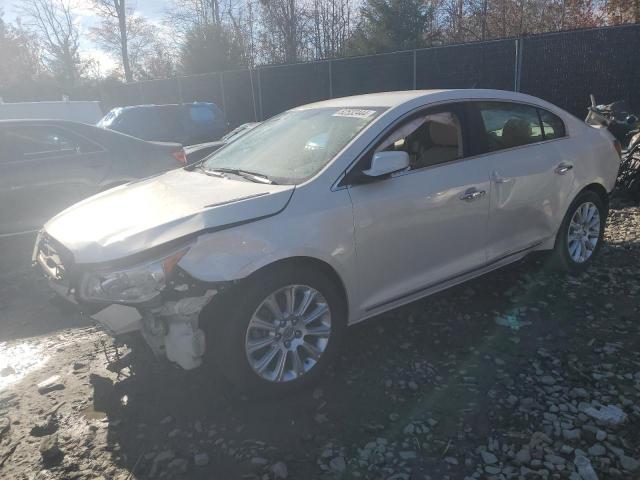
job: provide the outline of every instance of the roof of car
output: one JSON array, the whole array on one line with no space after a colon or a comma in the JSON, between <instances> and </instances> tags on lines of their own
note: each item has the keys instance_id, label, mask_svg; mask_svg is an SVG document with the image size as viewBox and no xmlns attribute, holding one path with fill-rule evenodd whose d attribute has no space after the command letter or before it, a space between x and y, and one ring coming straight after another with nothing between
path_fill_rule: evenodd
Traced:
<instances>
[{"instance_id":1,"label":"roof of car","mask_svg":"<svg viewBox=\"0 0 640 480\"><path fill-rule=\"evenodd\" d=\"M92 126L91 124L87 124L68 120L54 119L40 118L34 119L31 118L27 119L0 119L0 125L16 124L25 125L40 125L44 123L49 125L53 124L71 126L77 125Z\"/></svg>"},{"instance_id":2,"label":"roof of car","mask_svg":"<svg viewBox=\"0 0 640 480\"><path fill-rule=\"evenodd\" d=\"M212 102L193 102L191 103L183 103L161 104L150 104L130 105L119 107L114 108L113 110L128 110L132 109L163 108L174 107L197 106L217 106Z\"/></svg>"},{"instance_id":3,"label":"roof of car","mask_svg":"<svg viewBox=\"0 0 640 480\"><path fill-rule=\"evenodd\" d=\"M458 99L475 98L502 99L506 100L523 101L533 101L540 104L540 99L527 95L511 91L487 89L434 89L432 90L418 90L396 91L366 94L332 99L309 104L303 107L362 107L366 106L375 107L394 107L415 99L425 97L434 97L434 100L440 100L445 97L452 100Z\"/></svg>"}]
</instances>

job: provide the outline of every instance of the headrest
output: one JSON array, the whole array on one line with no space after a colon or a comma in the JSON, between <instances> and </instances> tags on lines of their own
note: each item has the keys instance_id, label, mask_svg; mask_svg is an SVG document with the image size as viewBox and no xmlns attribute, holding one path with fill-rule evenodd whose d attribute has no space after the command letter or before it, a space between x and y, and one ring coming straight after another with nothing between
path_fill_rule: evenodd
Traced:
<instances>
[{"instance_id":1,"label":"headrest","mask_svg":"<svg viewBox=\"0 0 640 480\"><path fill-rule=\"evenodd\" d=\"M458 146L458 132L456 127L433 121L429 123L429 133L432 143L438 146Z\"/></svg>"},{"instance_id":2,"label":"headrest","mask_svg":"<svg viewBox=\"0 0 640 480\"><path fill-rule=\"evenodd\" d=\"M524 119L515 117L508 120L504 125L502 131L502 142L507 146L516 146L529 143L532 131L530 122Z\"/></svg>"}]
</instances>

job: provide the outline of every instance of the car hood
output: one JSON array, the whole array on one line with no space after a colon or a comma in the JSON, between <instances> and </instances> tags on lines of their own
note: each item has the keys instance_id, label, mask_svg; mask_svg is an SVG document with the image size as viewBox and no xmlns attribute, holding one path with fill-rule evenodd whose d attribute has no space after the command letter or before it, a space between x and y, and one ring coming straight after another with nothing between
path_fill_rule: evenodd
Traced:
<instances>
[{"instance_id":1,"label":"car hood","mask_svg":"<svg viewBox=\"0 0 640 480\"><path fill-rule=\"evenodd\" d=\"M118 187L89 198L68 208L47 222L44 229L48 234L70 250L76 263L98 263L111 261L141 252L176 239L205 230L221 228L273 215L284 209L292 195L295 186L287 185L271 185L211 176L195 171L178 169L157 176Z\"/></svg>"}]
</instances>

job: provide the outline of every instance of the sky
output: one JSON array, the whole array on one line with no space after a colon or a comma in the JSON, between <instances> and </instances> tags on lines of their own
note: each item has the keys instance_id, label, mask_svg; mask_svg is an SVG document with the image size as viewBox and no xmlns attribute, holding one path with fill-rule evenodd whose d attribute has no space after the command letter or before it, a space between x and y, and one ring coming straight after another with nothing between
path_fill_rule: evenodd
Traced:
<instances>
[{"instance_id":1,"label":"sky","mask_svg":"<svg viewBox=\"0 0 640 480\"><path fill-rule=\"evenodd\" d=\"M92 9L92 0L69 0L73 6L74 13L77 17L80 32L81 48L81 54L86 58L91 58L97 61L101 72L106 73L114 68L118 63L118 59L114 58L97 48L91 39L89 33L90 28L96 24L98 19ZM164 13L169 4L168 0L129 0L126 5L135 7L135 12L147 18L152 22L160 24ZM19 15L20 0L0 0L0 10L4 11L3 19L7 22L14 23Z\"/></svg>"}]
</instances>

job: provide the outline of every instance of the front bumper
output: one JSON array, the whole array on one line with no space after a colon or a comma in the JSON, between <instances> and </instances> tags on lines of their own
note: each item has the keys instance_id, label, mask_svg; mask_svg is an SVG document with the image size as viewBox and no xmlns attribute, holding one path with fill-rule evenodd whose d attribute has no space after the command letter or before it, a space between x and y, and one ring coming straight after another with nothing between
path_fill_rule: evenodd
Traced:
<instances>
[{"instance_id":1,"label":"front bumper","mask_svg":"<svg viewBox=\"0 0 640 480\"><path fill-rule=\"evenodd\" d=\"M193 369L200 365L206 348L204 332L199 328L199 314L218 292L221 286L204 284L193 279L182 271L171 280L158 298L149 304L135 306L118 304L95 304L81 301L77 295L80 273L73 261L72 254L43 231L38 235L32 258L33 263L46 277L52 290L64 299L77 305L79 309L105 328L112 336L117 337L139 331L156 355L166 357L184 369Z\"/></svg>"}]
</instances>

